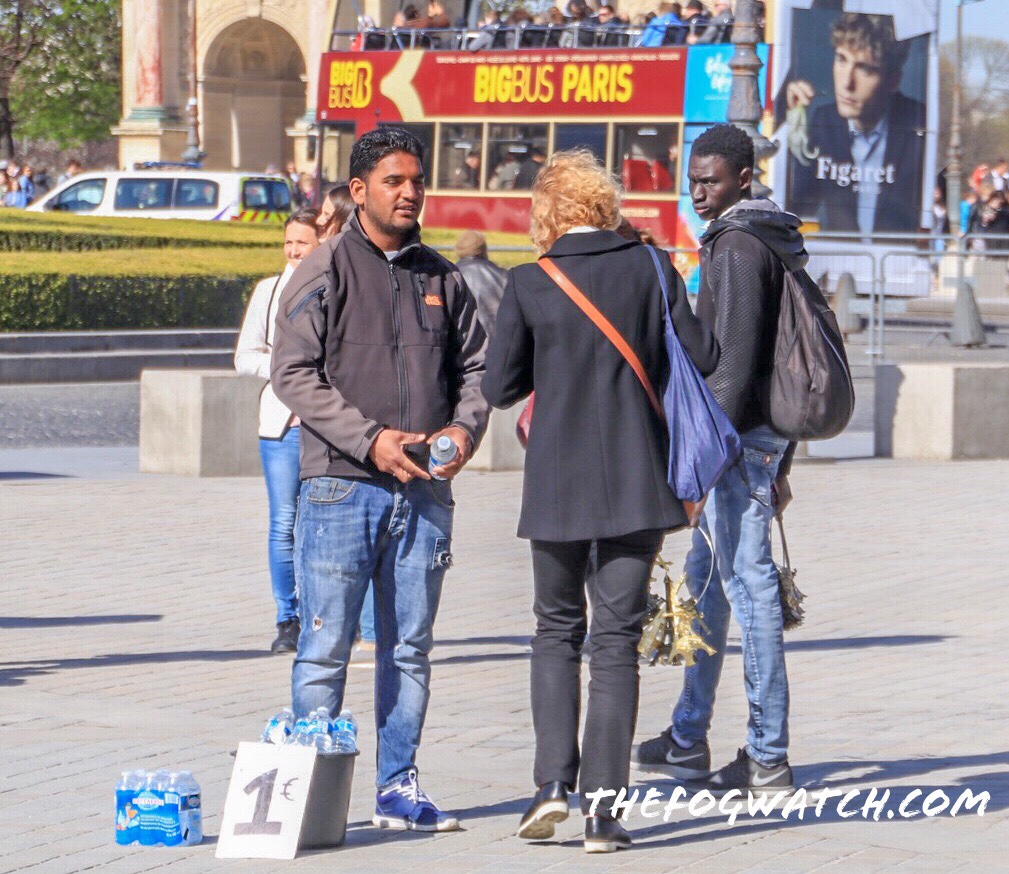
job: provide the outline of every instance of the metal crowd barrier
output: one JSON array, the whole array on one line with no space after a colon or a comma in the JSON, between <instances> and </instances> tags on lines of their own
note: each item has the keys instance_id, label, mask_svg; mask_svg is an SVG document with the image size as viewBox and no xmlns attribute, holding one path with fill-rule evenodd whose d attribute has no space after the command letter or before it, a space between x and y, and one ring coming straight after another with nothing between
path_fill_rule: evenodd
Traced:
<instances>
[{"instance_id":1,"label":"metal crowd barrier","mask_svg":"<svg viewBox=\"0 0 1009 874\"><path fill-rule=\"evenodd\" d=\"M866 266L867 271L857 271L869 300L866 355L877 359L886 353L886 306L888 297L913 298L952 296L943 293L943 258L953 257L958 260L956 281L965 278L974 286L974 277L968 276L965 268L972 258L979 267L990 261L1001 261L1006 265L991 275L1000 286L997 296L1009 298L1009 235L988 235L876 234L871 237L872 248L856 249L850 243L866 243L869 238L859 233L815 234L806 236L806 245L811 257L811 275L818 280L826 273L828 285L834 287L842 274L856 272L851 269L853 260ZM928 283L928 294L888 293L888 288L910 284L909 280L916 276ZM488 246L488 253L533 252L529 246ZM697 256L697 248L663 247L675 255ZM819 243L849 243L850 246L823 251ZM879 253L880 243L906 247ZM938 295L932 295L933 276L938 266ZM452 251L452 245L435 246L440 251ZM984 249L973 248L980 243Z\"/></svg>"}]
</instances>

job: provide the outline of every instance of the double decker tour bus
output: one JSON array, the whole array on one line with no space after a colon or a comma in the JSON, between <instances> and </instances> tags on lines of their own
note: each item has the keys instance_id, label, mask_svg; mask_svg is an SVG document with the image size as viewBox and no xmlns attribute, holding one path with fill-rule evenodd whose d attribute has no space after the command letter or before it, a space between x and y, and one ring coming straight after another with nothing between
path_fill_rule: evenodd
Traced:
<instances>
[{"instance_id":1,"label":"double decker tour bus","mask_svg":"<svg viewBox=\"0 0 1009 874\"><path fill-rule=\"evenodd\" d=\"M732 45L636 47L603 45L550 46L469 50L462 48L399 48L400 41L387 38L374 50L333 50L322 55L317 108L319 177L327 184L347 177L349 151L355 137L378 126L392 125L410 130L424 143L428 184L423 218L425 225L446 228L528 232L531 184L542 161L554 151L578 147L588 148L622 181L625 192L623 212L637 227L649 229L661 245L694 248L699 225L691 208L679 209L685 190L684 148L711 123L725 120L731 80ZM464 46L466 33L440 33L441 45ZM759 46L760 56L768 62L767 45ZM761 85L766 102L766 76L761 73ZM335 33L334 44L350 35ZM354 44L365 47L370 41L358 38Z\"/></svg>"}]
</instances>

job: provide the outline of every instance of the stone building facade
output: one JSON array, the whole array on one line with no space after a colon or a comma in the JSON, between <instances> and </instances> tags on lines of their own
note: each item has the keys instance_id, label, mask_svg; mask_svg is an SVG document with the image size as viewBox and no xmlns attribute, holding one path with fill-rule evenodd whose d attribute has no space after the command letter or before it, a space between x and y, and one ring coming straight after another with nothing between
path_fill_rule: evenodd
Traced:
<instances>
[{"instance_id":1,"label":"stone building facade","mask_svg":"<svg viewBox=\"0 0 1009 874\"><path fill-rule=\"evenodd\" d=\"M118 138L120 166L127 167L144 160L178 161L186 145L186 108L189 97L190 8L195 7L197 84L200 139L207 168L263 171L268 165L282 166L291 159L307 170L320 55L326 49L335 16L349 16L345 26L353 28L355 17L349 0L218 0L123 0L123 117L112 133Z\"/></svg>"}]
</instances>

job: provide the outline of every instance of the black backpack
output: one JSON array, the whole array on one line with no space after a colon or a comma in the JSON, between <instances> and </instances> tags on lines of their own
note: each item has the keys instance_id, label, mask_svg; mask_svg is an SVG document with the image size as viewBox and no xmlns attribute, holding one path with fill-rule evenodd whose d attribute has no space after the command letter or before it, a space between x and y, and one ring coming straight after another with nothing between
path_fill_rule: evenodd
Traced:
<instances>
[{"instance_id":1,"label":"black backpack","mask_svg":"<svg viewBox=\"0 0 1009 874\"><path fill-rule=\"evenodd\" d=\"M785 269L772 369L762 396L766 418L777 432L792 441L831 438L842 432L852 417L855 399L853 384L842 337L836 318L820 289L804 269L794 271Z\"/></svg>"}]
</instances>

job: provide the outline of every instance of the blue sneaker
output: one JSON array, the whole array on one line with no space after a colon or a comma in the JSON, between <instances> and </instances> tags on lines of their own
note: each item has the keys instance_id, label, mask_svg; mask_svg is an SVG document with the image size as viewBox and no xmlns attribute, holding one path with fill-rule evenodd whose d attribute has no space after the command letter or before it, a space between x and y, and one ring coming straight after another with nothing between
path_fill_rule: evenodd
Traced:
<instances>
[{"instance_id":1,"label":"blue sneaker","mask_svg":"<svg viewBox=\"0 0 1009 874\"><path fill-rule=\"evenodd\" d=\"M440 832L459 829L459 819L443 813L431 799L419 787L416 770L412 768L398 784L377 793L375 814L373 818L373 824L380 828Z\"/></svg>"}]
</instances>

